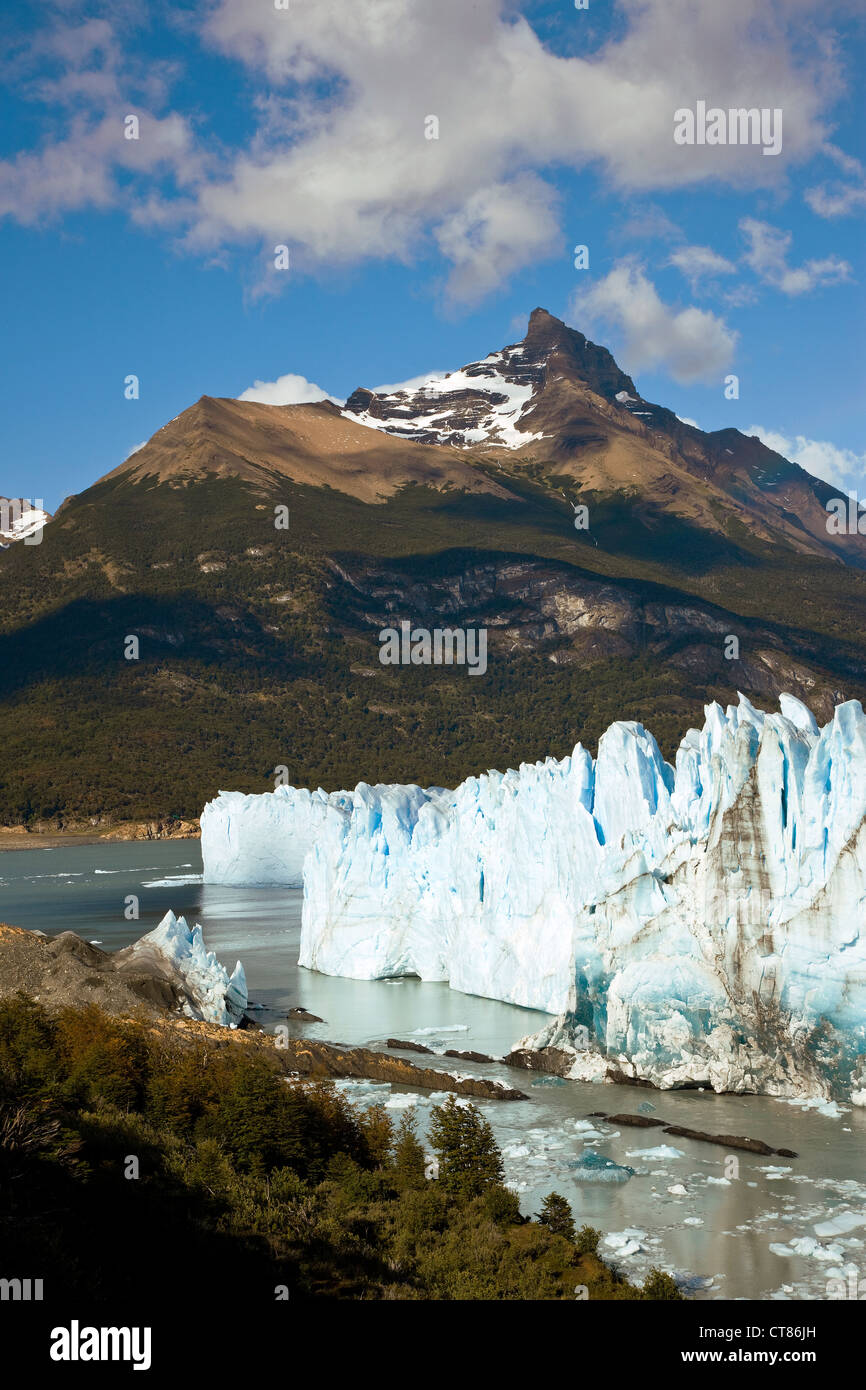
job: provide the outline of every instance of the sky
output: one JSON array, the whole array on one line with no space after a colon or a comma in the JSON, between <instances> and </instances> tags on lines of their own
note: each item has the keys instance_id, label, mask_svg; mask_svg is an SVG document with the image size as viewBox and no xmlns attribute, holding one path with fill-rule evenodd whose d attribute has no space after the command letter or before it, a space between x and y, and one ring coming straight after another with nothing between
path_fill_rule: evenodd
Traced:
<instances>
[{"instance_id":1,"label":"sky","mask_svg":"<svg viewBox=\"0 0 866 1390\"><path fill-rule=\"evenodd\" d=\"M111 469L202 394L256 397L284 404L454 369L522 337L529 312L539 304L610 349L644 395L708 430L736 425L845 490L866 496L864 240L866 157L862 85L866 61L866 8L856 0L591 0L581 9L571 0L215 0L208 4L11 0L0 19L0 270L5 326L0 367L0 495L41 499L49 511ZM738 143L726 113L743 108L767 112L755 143ZM575 266L577 246L587 247L588 266Z\"/></svg>"}]
</instances>

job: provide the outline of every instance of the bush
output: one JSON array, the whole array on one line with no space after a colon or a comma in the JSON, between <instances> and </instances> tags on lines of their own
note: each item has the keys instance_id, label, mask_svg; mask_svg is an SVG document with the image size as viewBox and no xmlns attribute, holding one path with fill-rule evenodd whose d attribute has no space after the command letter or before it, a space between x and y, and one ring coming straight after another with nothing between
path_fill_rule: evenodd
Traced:
<instances>
[{"instance_id":1,"label":"bush","mask_svg":"<svg viewBox=\"0 0 866 1390\"><path fill-rule=\"evenodd\" d=\"M596 1254L602 1234L599 1230L588 1225L583 1225L576 1234L574 1241L578 1254Z\"/></svg>"},{"instance_id":2,"label":"bush","mask_svg":"<svg viewBox=\"0 0 866 1390\"><path fill-rule=\"evenodd\" d=\"M502 1185L495 1184L490 1186L485 1190L481 1199L482 1210L487 1218L498 1225L516 1225L522 1222L519 1199L516 1193Z\"/></svg>"},{"instance_id":3,"label":"bush","mask_svg":"<svg viewBox=\"0 0 866 1390\"><path fill-rule=\"evenodd\" d=\"M644 1299L672 1301L682 1300L682 1295L673 1277L654 1266L645 1278L641 1292Z\"/></svg>"}]
</instances>

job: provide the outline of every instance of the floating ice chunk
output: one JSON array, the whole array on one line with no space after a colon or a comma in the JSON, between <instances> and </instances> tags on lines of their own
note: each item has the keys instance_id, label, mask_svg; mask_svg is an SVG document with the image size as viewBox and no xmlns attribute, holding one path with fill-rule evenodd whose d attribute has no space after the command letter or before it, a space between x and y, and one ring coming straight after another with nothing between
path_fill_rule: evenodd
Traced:
<instances>
[{"instance_id":1,"label":"floating ice chunk","mask_svg":"<svg viewBox=\"0 0 866 1390\"><path fill-rule=\"evenodd\" d=\"M683 1152L672 1146L663 1144L652 1148L628 1151L627 1156L646 1160L679 1158L684 1156Z\"/></svg>"},{"instance_id":2,"label":"floating ice chunk","mask_svg":"<svg viewBox=\"0 0 866 1390\"><path fill-rule=\"evenodd\" d=\"M615 1251L618 1257L628 1257L641 1252L643 1244L647 1237L647 1232L630 1228L620 1232L611 1232L603 1237L602 1243Z\"/></svg>"},{"instance_id":3,"label":"floating ice chunk","mask_svg":"<svg viewBox=\"0 0 866 1390\"><path fill-rule=\"evenodd\" d=\"M582 1154L579 1159L569 1162L568 1166L577 1180L586 1182L619 1183L627 1182L634 1174L635 1170L627 1165L619 1165L609 1158L594 1152Z\"/></svg>"},{"instance_id":4,"label":"floating ice chunk","mask_svg":"<svg viewBox=\"0 0 866 1390\"><path fill-rule=\"evenodd\" d=\"M837 1235L844 1235L853 1230L866 1226L866 1211L857 1213L853 1212L841 1213L825 1221L818 1223L814 1226L815 1234L821 1238Z\"/></svg>"}]
</instances>

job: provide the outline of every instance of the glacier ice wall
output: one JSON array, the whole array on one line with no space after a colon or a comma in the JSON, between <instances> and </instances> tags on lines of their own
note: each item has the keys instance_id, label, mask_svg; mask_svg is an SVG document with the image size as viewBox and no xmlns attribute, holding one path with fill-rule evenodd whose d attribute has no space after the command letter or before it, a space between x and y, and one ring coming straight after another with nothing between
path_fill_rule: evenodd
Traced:
<instances>
[{"instance_id":1,"label":"glacier ice wall","mask_svg":"<svg viewBox=\"0 0 866 1390\"><path fill-rule=\"evenodd\" d=\"M207 882L233 886L257 886L273 884L296 886L301 885L304 859L323 821L327 806L351 803L351 793L327 794L320 790L313 792L281 784L273 792L257 794L221 791L216 799L206 804L201 817L201 842Z\"/></svg>"},{"instance_id":2,"label":"glacier ice wall","mask_svg":"<svg viewBox=\"0 0 866 1390\"><path fill-rule=\"evenodd\" d=\"M327 973L367 979L408 974L559 1015L554 1023L523 1045L560 1047L570 1059L569 1075L602 1079L611 1067L662 1086L690 1085L776 1094L850 1095L864 1089L866 1018L866 718L858 701L840 705L822 730L802 703L785 694L778 713L764 715L742 696L735 707L707 706L704 728L686 733L671 767L639 723L615 723L601 738L596 761L579 744L570 757L469 778L454 791L367 785L316 802L316 821L302 826L300 802L285 798L285 818L268 821L276 844L256 847L248 881L256 881L261 860L303 854L304 901L300 964ZM293 834L299 838L293 851L282 845Z\"/></svg>"},{"instance_id":3,"label":"glacier ice wall","mask_svg":"<svg viewBox=\"0 0 866 1390\"><path fill-rule=\"evenodd\" d=\"M188 1017L232 1028L237 1027L247 1007L248 999L245 971L239 960L230 976L213 952L206 951L201 926L189 927L185 919L169 911L154 929L116 954L115 967L122 970L143 968L161 975L176 986L183 1002L183 1011Z\"/></svg>"}]
</instances>

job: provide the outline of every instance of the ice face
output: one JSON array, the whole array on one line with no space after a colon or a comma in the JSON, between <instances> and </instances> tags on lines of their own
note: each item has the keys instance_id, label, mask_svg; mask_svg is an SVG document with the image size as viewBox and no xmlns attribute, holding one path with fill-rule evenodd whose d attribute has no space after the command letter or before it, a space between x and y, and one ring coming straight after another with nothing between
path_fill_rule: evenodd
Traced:
<instances>
[{"instance_id":1,"label":"ice face","mask_svg":"<svg viewBox=\"0 0 866 1390\"><path fill-rule=\"evenodd\" d=\"M822 730L803 703L786 694L778 714L759 712L743 695L735 706L707 705L703 729L688 731L671 767L641 724L616 722L601 738L596 761L579 744L570 756L470 778L453 791L360 784L353 793L313 794L286 788L259 798L223 792L202 817L206 882L295 882L303 870L304 897L300 964L327 973L365 979L412 974L466 991L548 1011L558 1019L522 1046L556 1046L570 1052L573 1076L602 1080L610 1066L662 1086L701 1084L717 1089L848 1098L866 1087L866 936L861 929L866 901L866 718L858 701L840 705Z\"/></svg>"},{"instance_id":2,"label":"ice face","mask_svg":"<svg viewBox=\"0 0 866 1390\"><path fill-rule=\"evenodd\" d=\"M349 798L344 792L330 797L320 789L314 792L281 784L271 793L245 795L237 792L223 792L205 806L201 819L202 853L207 866L206 881L217 884L243 886L278 884L292 886L301 885L304 859L323 821L325 810L332 800L338 805Z\"/></svg>"},{"instance_id":3,"label":"ice face","mask_svg":"<svg viewBox=\"0 0 866 1390\"><path fill-rule=\"evenodd\" d=\"M123 970L143 966L154 969L178 987L184 999L184 1013L189 1017L232 1028L237 1027L247 1007L248 1001L245 971L239 960L230 977L213 952L206 951L201 926L189 927L185 919L169 911L155 928L118 954L117 963Z\"/></svg>"}]
</instances>

